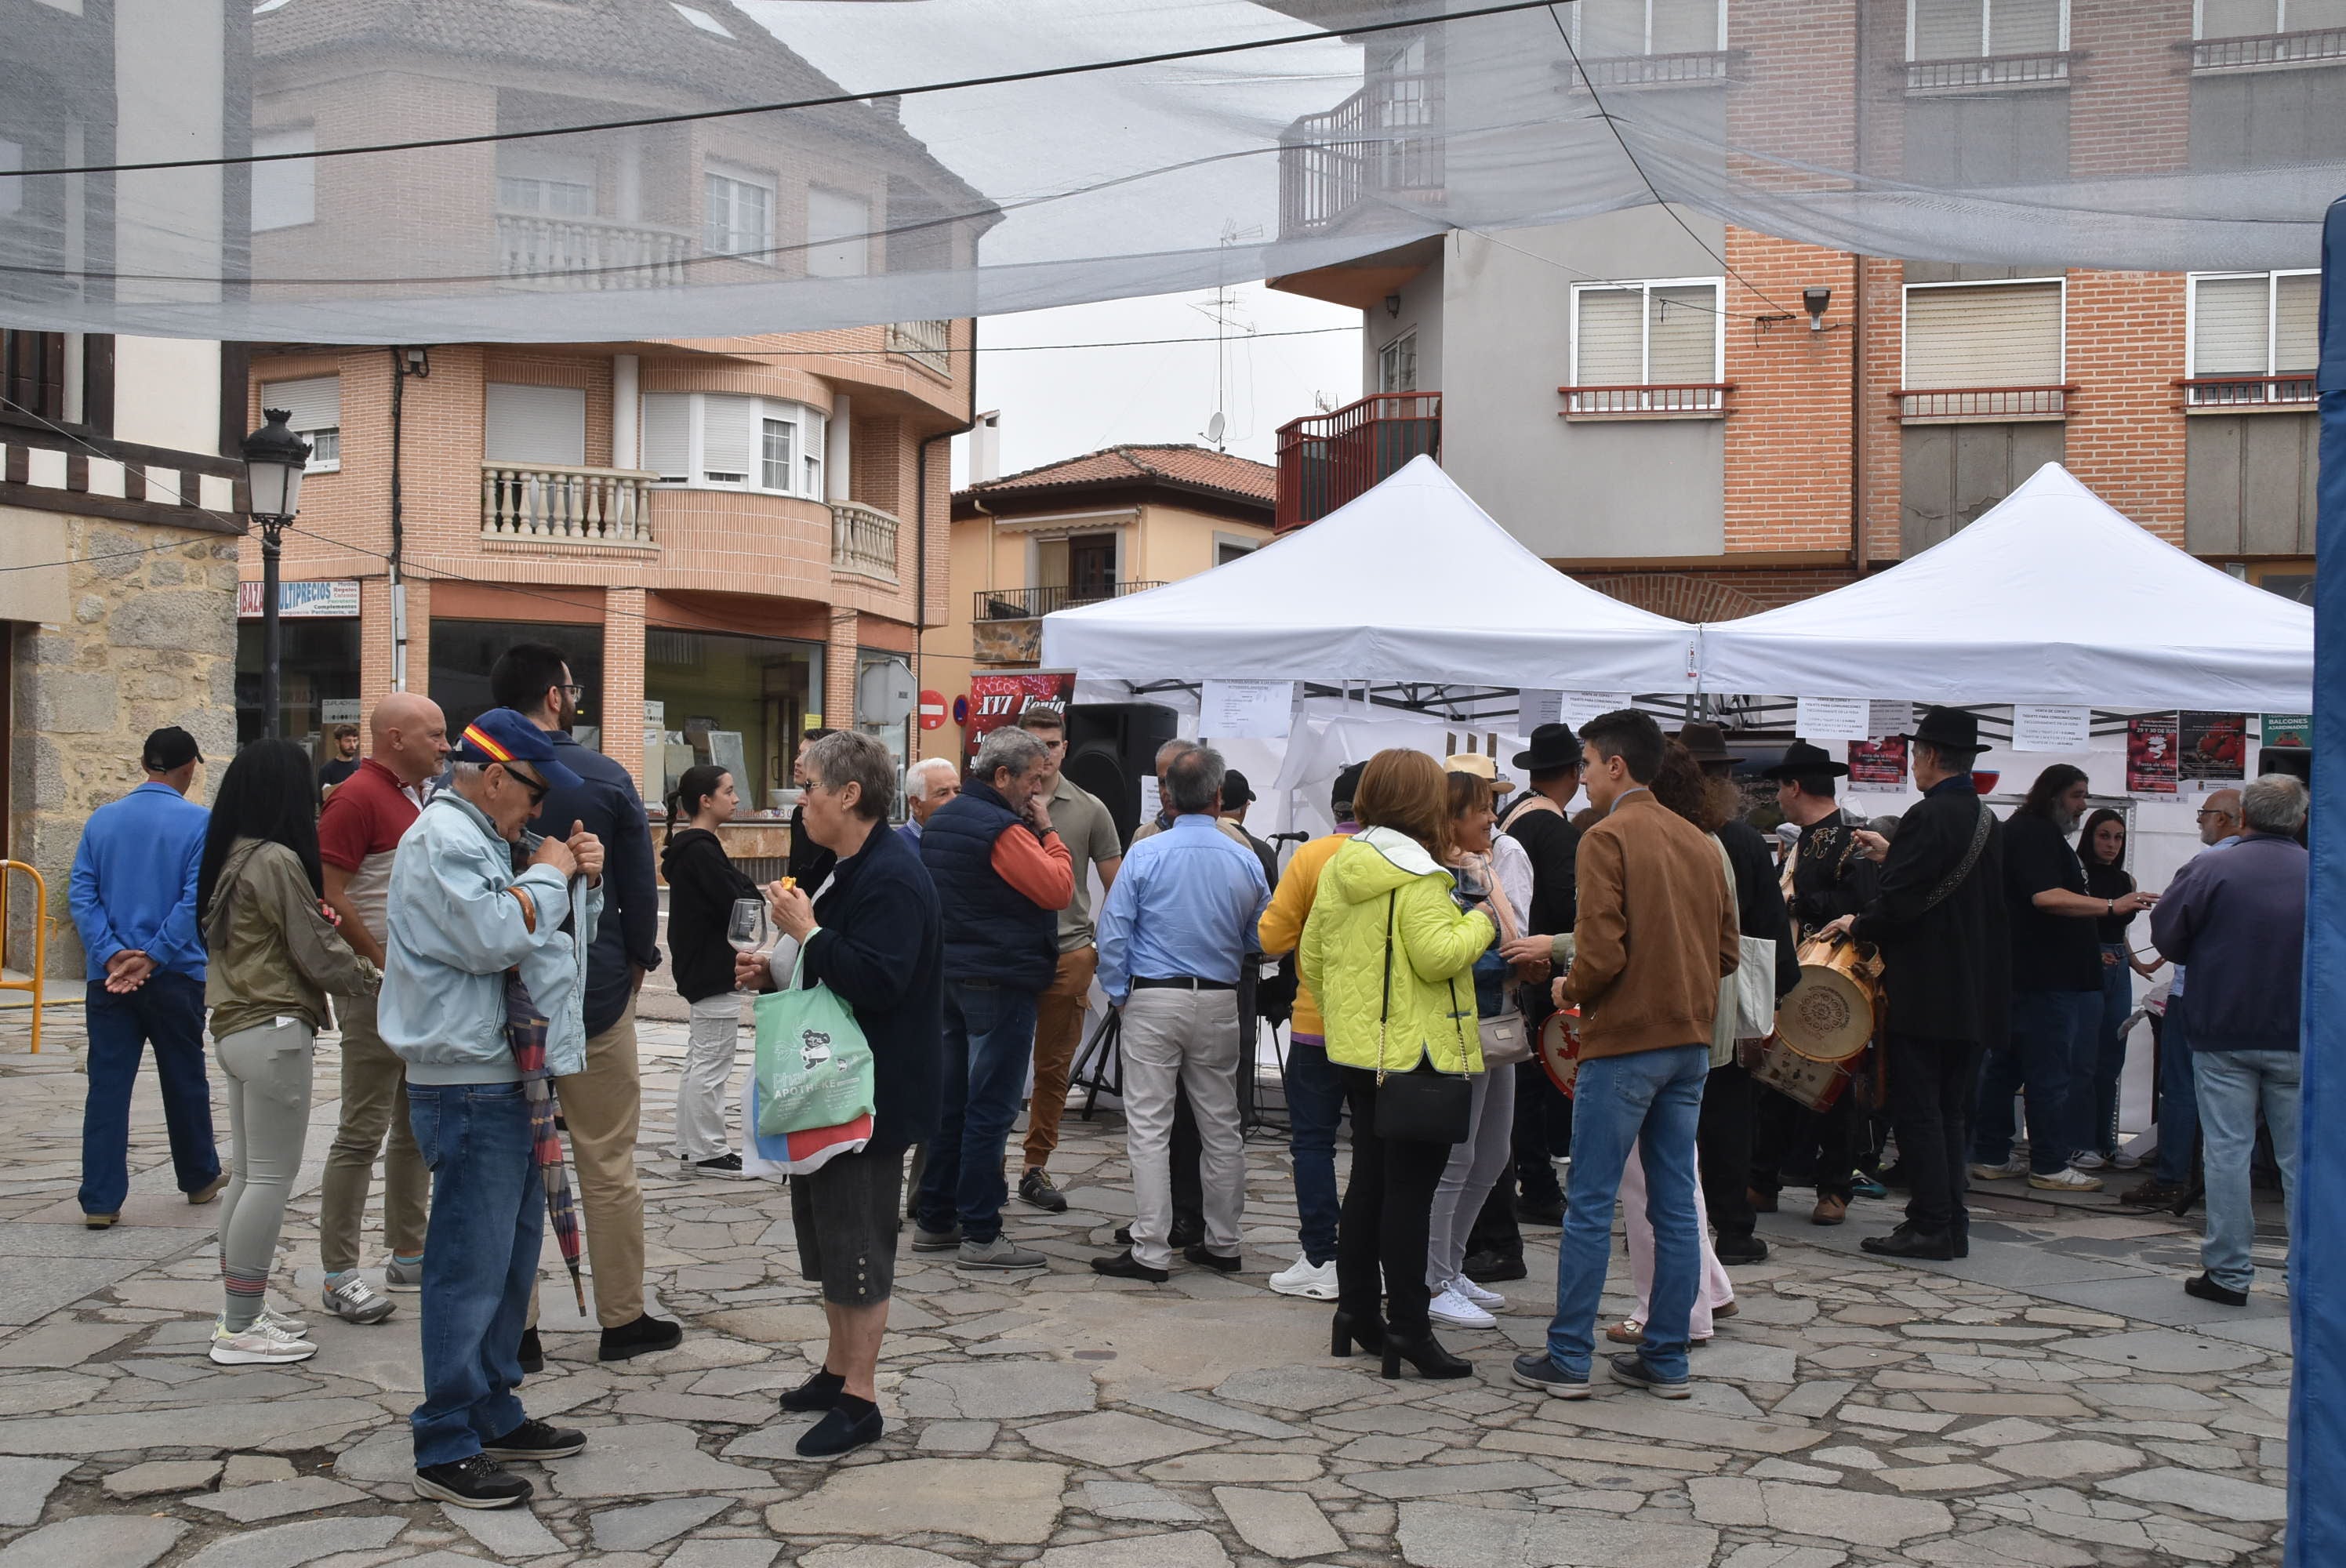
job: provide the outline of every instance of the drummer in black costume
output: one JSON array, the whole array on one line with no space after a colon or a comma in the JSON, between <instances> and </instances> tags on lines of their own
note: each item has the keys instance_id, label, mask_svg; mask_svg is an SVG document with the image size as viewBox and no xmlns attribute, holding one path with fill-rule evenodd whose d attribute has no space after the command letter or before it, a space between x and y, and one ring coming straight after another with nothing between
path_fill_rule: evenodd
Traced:
<instances>
[{"instance_id":1,"label":"drummer in black costume","mask_svg":"<svg viewBox=\"0 0 2346 1568\"><path fill-rule=\"evenodd\" d=\"M1762 772L1778 785L1778 802L1787 820L1802 830L1785 864L1783 886L1798 940L1804 944L1830 921L1861 911L1877 891L1880 867L1866 856L1858 834L1867 830L1864 820L1837 807L1834 783L1850 770L1818 746L1796 740L1780 764ZM1762 1088L1759 1100L1750 1181L1750 1202L1758 1212L1776 1212L1787 1158L1816 1149L1814 1224L1842 1224L1852 1196L1852 1178L1868 1117L1856 1087L1871 1077L1861 1067L1826 1111L1820 1113L1771 1088Z\"/></svg>"}]
</instances>

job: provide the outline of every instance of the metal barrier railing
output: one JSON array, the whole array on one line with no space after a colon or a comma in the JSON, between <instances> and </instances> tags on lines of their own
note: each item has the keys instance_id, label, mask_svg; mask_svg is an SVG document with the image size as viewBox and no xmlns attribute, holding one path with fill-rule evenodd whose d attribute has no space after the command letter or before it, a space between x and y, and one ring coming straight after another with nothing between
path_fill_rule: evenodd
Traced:
<instances>
[{"instance_id":1,"label":"metal barrier railing","mask_svg":"<svg viewBox=\"0 0 2346 1568\"><path fill-rule=\"evenodd\" d=\"M46 960L48 921L46 880L36 868L19 860L0 860L0 960L5 960L5 933L9 931L9 891L14 883L14 873L22 872L32 881L35 901L32 925L33 962L26 979L10 979L0 974L0 990L29 991L32 1000L31 1052L37 1054L41 1049L42 1014L45 1003Z\"/></svg>"}]
</instances>

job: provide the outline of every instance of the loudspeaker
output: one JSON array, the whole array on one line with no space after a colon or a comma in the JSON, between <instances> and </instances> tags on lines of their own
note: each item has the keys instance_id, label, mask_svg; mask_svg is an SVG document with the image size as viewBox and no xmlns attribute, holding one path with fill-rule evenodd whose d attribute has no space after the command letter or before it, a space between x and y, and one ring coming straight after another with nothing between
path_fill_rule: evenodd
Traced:
<instances>
[{"instance_id":1,"label":"loudspeaker","mask_svg":"<svg viewBox=\"0 0 2346 1568\"><path fill-rule=\"evenodd\" d=\"M1141 780L1153 777L1156 751L1178 736L1178 717L1174 710L1156 704L1076 704L1066 708L1067 749L1061 771L1072 782L1097 797L1107 808L1122 841L1127 848L1141 821Z\"/></svg>"}]
</instances>

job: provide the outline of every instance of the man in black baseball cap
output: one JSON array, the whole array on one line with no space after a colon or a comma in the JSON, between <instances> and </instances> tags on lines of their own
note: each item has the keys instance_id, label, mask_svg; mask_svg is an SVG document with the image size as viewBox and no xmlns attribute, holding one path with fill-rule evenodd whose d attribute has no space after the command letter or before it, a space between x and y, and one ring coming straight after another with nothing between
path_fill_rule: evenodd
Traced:
<instances>
[{"instance_id":1,"label":"man in black baseball cap","mask_svg":"<svg viewBox=\"0 0 2346 1568\"><path fill-rule=\"evenodd\" d=\"M169 726L153 730L147 738L142 750L142 766L148 774L161 775L172 773L191 764L200 764L204 759L195 738L183 728Z\"/></svg>"},{"instance_id":2,"label":"man in black baseball cap","mask_svg":"<svg viewBox=\"0 0 2346 1568\"><path fill-rule=\"evenodd\" d=\"M1235 769L1228 769L1225 774L1218 815L1221 820L1240 832L1261 863L1268 886L1275 889L1279 880L1277 851L1273 846L1246 829L1247 808L1258 799L1244 774Z\"/></svg>"}]
</instances>

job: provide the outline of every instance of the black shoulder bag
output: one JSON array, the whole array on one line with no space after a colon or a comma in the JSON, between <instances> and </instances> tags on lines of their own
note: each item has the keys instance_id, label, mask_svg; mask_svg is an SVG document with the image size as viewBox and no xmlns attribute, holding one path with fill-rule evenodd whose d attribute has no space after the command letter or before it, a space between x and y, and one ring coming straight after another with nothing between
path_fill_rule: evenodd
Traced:
<instances>
[{"instance_id":1,"label":"black shoulder bag","mask_svg":"<svg viewBox=\"0 0 2346 1568\"><path fill-rule=\"evenodd\" d=\"M1392 981L1392 957L1395 942L1396 892L1389 895L1388 926L1379 1028L1378 1064L1375 1095L1375 1134L1381 1138L1455 1145L1466 1139L1472 1122L1472 1090L1468 1074L1446 1074L1433 1066L1429 1051L1419 1067L1389 1076L1383 1061ZM1465 1047L1461 1025L1462 1057Z\"/></svg>"}]
</instances>

